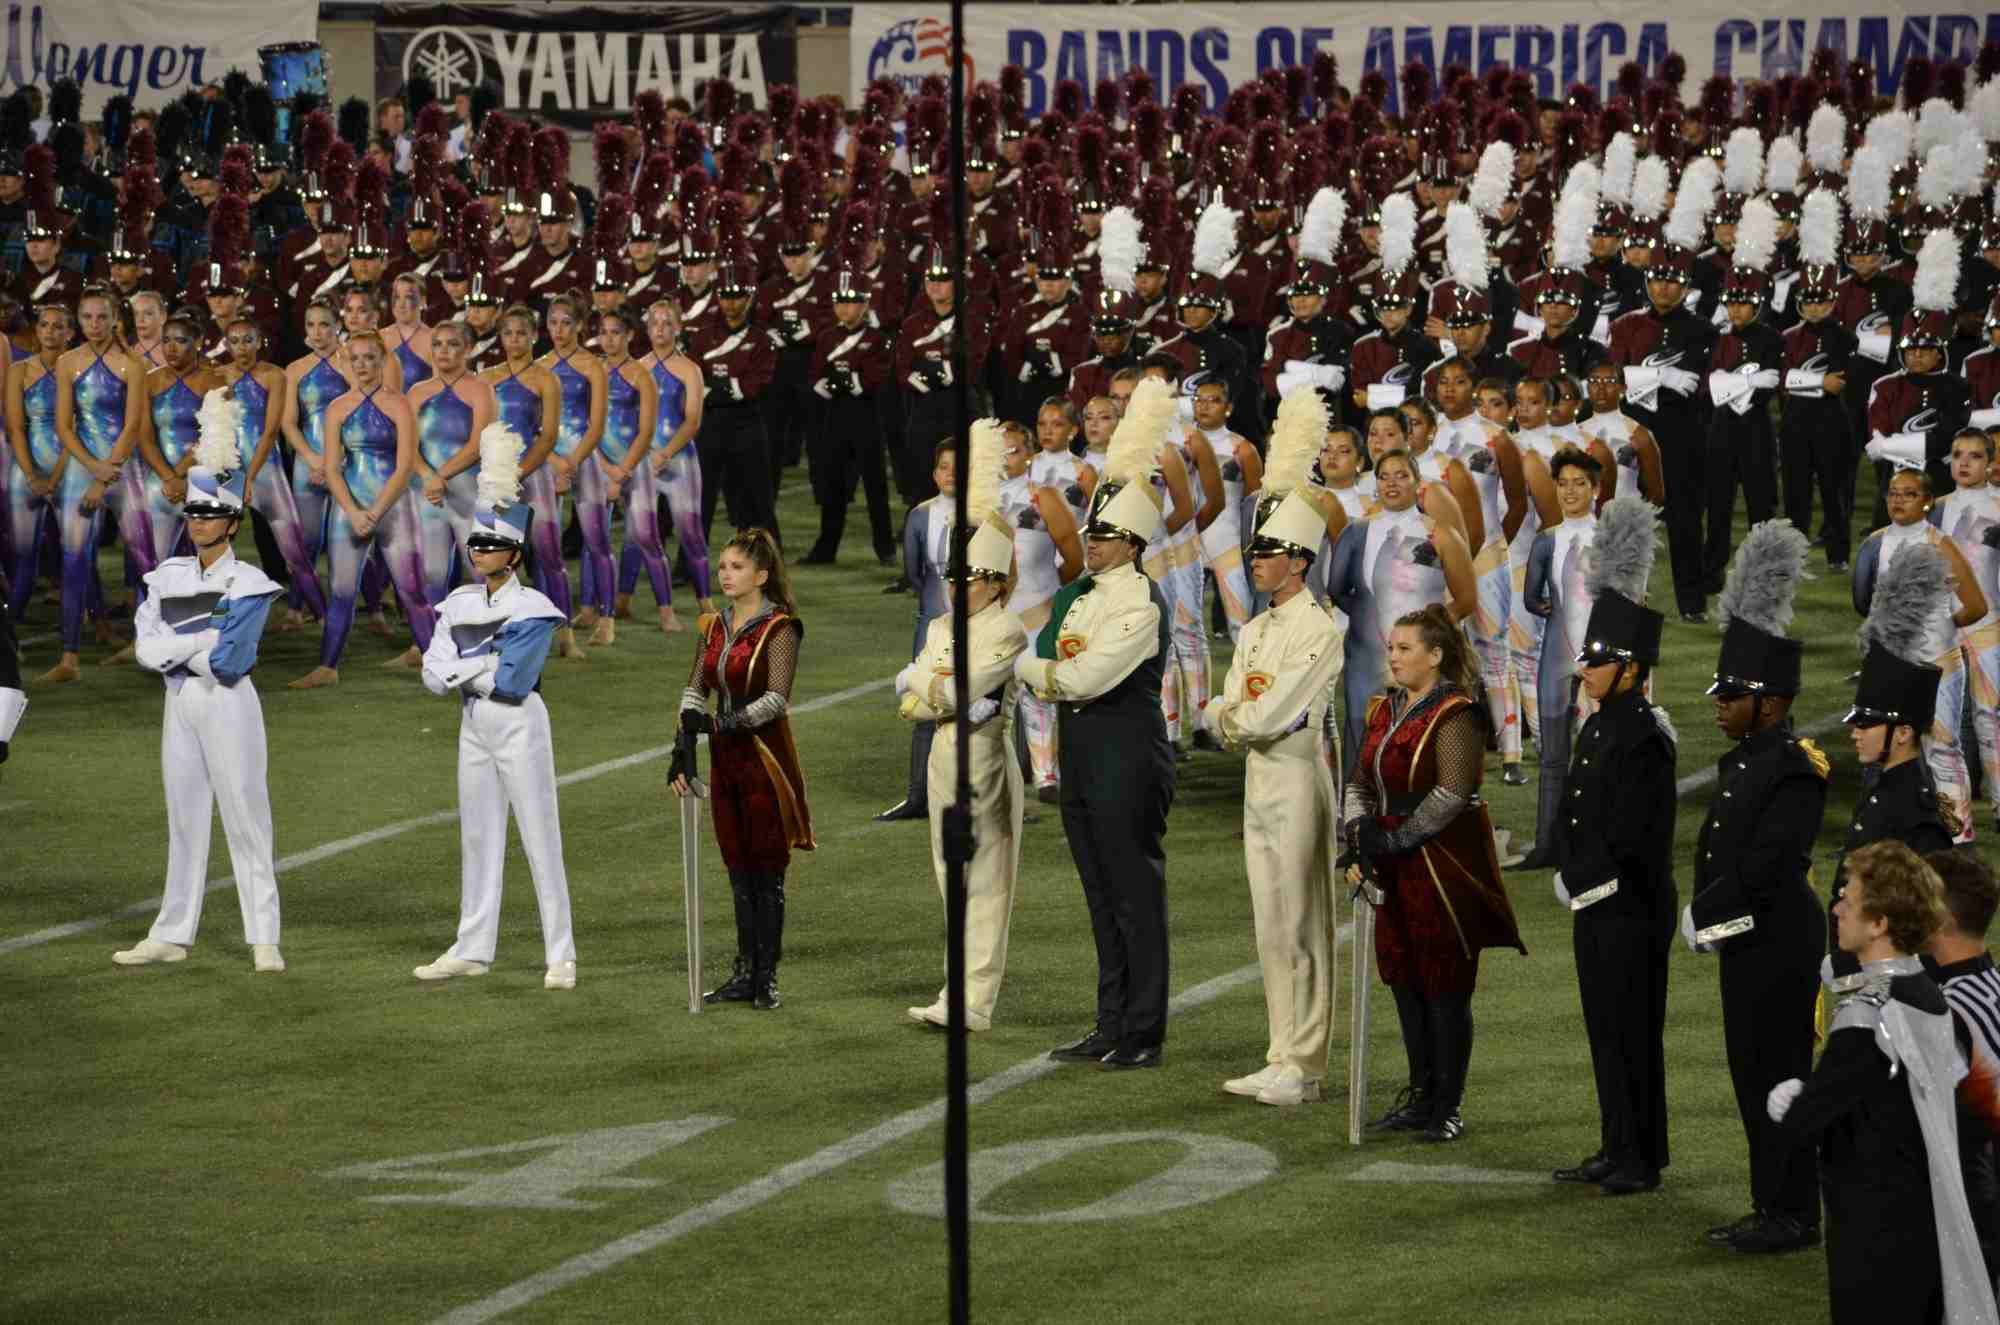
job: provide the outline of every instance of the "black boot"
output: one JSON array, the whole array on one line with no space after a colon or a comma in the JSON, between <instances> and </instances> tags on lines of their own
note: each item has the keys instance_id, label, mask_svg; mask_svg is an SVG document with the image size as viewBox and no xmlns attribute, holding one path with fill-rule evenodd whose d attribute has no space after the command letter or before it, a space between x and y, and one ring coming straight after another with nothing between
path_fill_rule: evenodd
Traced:
<instances>
[{"instance_id":1,"label":"black boot","mask_svg":"<svg viewBox=\"0 0 2000 1325\"><path fill-rule=\"evenodd\" d=\"M1434 1061L1427 1028L1427 1001L1413 989L1404 985L1392 986L1409 1066L1409 1084L1397 1097L1389 1111L1368 1125L1368 1130L1376 1132L1421 1130L1428 1126L1431 1117L1434 1086Z\"/></svg>"},{"instance_id":2,"label":"black boot","mask_svg":"<svg viewBox=\"0 0 2000 1325\"><path fill-rule=\"evenodd\" d=\"M753 991L752 1005L755 1010L770 1011L782 1006L777 979L777 971L782 952L782 938L784 903L783 875L759 874L754 876L756 929L752 979Z\"/></svg>"},{"instance_id":3,"label":"black boot","mask_svg":"<svg viewBox=\"0 0 2000 1325\"><path fill-rule=\"evenodd\" d=\"M1430 1120L1423 1139L1430 1142L1452 1142L1462 1135L1464 1128L1460 1110L1469 1064L1472 1040L1472 1024L1469 995L1451 994L1431 999L1426 1010L1437 1081Z\"/></svg>"},{"instance_id":4,"label":"black boot","mask_svg":"<svg viewBox=\"0 0 2000 1325\"><path fill-rule=\"evenodd\" d=\"M711 1005L729 1002L750 1001L754 995L752 961L755 943L754 902L750 875L740 871L730 871L730 879L737 931L737 951L731 977L720 986L704 995L704 1003Z\"/></svg>"}]
</instances>

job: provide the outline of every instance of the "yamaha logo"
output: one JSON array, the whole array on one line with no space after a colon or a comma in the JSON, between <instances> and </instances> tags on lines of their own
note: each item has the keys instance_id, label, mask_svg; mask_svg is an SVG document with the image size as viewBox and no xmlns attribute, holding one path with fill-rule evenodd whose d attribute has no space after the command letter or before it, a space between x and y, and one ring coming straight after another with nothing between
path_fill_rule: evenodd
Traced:
<instances>
[{"instance_id":1,"label":"yamaha logo","mask_svg":"<svg viewBox=\"0 0 2000 1325\"><path fill-rule=\"evenodd\" d=\"M419 74L430 79L435 86L439 100L448 103L458 93L480 85L486 80L483 61L476 45L466 33L455 27L435 26L424 30L411 39L404 51L402 69L405 82Z\"/></svg>"}]
</instances>

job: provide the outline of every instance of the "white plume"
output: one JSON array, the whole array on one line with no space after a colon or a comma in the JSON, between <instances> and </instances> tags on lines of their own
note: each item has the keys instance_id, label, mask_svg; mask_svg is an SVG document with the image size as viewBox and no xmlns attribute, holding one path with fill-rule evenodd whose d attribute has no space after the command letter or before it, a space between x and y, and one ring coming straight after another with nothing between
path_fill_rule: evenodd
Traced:
<instances>
[{"instance_id":1,"label":"white plume","mask_svg":"<svg viewBox=\"0 0 2000 1325\"><path fill-rule=\"evenodd\" d=\"M1512 146L1502 141L1495 141L1485 148L1480 158L1468 192L1468 201L1479 215L1490 219L1497 218L1501 207L1512 193L1515 167L1515 152Z\"/></svg>"},{"instance_id":2,"label":"white plume","mask_svg":"<svg viewBox=\"0 0 2000 1325\"><path fill-rule=\"evenodd\" d=\"M1889 210L1891 165L1888 156L1879 145L1865 144L1854 152L1847 179L1847 200L1850 211L1858 218L1877 220L1885 218Z\"/></svg>"},{"instance_id":3,"label":"white plume","mask_svg":"<svg viewBox=\"0 0 2000 1325\"><path fill-rule=\"evenodd\" d=\"M1915 151L1919 157L1927 157L1934 148L1950 143L1969 130L1964 116L1943 98L1931 98L1923 103L1918 113L1914 141Z\"/></svg>"},{"instance_id":4,"label":"white plume","mask_svg":"<svg viewBox=\"0 0 2000 1325\"><path fill-rule=\"evenodd\" d=\"M1483 292L1489 287L1489 260L1484 226L1472 208L1464 203L1454 202L1447 207L1444 226L1447 270L1453 280L1463 288Z\"/></svg>"},{"instance_id":5,"label":"white plume","mask_svg":"<svg viewBox=\"0 0 2000 1325\"><path fill-rule=\"evenodd\" d=\"M1637 163L1633 178L1630 203L1630 214L1635 220L1648 222L1658 220L1665 210L1670 181L1668 166L1661 157L1649 156Z\"/></svg>"},{"instance_id":6,"label":"white plume","mask_svg":"<svg viewBox=\"0 0 2000 1325\"><path fill-rule=\"evenodd\" d=\"M1737 226L1735 248L1732 257L1734 266L1761 272L1769 271L1778 241L1778 216L1771 204L1761 196L1746 200Z\"/></svg>"},{"instance_id":7,"label":"white plume","mask_svg":"<svg viewBox=\"0 0 2000 1325\"><path fill-rule=\"evenodd\" d=\"M1755 193L1761 186L1763 170L1763 142L1760 132L1755 128L1745 126L1734 130L1726 142L1722 175L1725 191L1739 195Z\"/></svg>"},{"instance_id":8,"label":"white plume","mask_svg":"<svg viewBox=\"0 0 2000 1325\"><path fill-rule=\"evenodd\" d=\"M1913 305L1921 311L1949 311L1954 307L1959 276L1960 253L1957 241L1951 229L1938 229L1927 234L1918 255L1916 271L1912 284Z\"/></svg>"},{"instance_id":9,"label":"white plume","mask_svg":"<svg viewBox=\"0 0 2000 1325\"><path fill-rule=\"evenodd\" d=\"M1198 219L1193 240L1191 266L1196 273L1219 277L1222 269L1237 254L1239 212L1228 207L1218 198L1206 207Z\"/></svg>"},{"instance_id":10,"label":"white plume","mask_svg":"<svg viewBox=\"0 0 2000 1325\"><path fill-rule=\"evenodd\" d=\"M1267 446L1268 457L1264 473L1264 488L1273 493L1281 493L1303 486L1324 444L1329 418L1324 399L1316 387L1296 387L1281 399Z\"/></svg>"},{"instance_id":11,"label":"white plume","mask_svg":"<svg viewBox=\"0 0 2000 1325\"><path fill-rule=\"evenodd\" d=\"M1842 230L1841 204L1832 190L1822 187L1813 190L1803 201L1798 234L1801 262L1814 265L1837 264Z\"/></svg>"},{"instance_id":12,"label":"white plume","mask_svg":"<svg viewBox=\"0 0 2000 1325\"><path fill-rule=\"evenodd\" d=\"M1582 270L1590 263L1589 241L1595 222L1598 204L1597 192L1586 180L1579 185L1578 176L1589 166L1583 163L1573 170L1554 211L1551 229L1551 260L1554 267Z\"/></svg>"},{"instance_id":13,"label":"white plume","mask_svg":"<svg viewBox=\"0 0 2000 1325\"><path fill-rule=\"evenodd\" d=\"M999 419L988 417L973 422L968 438L967 474L965 479L968 507L968 527L975 528L1000 514L1000 494L1005 475L1007 439Z\"/></svg>"},{"instance_id":14,"label":"white plume","mask_svg":"<svg viewBox=\"0 0 2000 1325\"><path fill-rule=\"evenodd\" d=\"M1803 164L1803 153L1796 139L1789 135L1781 135L1772 142L1766 154L1765 186L1771 193L1792 194L1798 190Z\"/></svg>"},{"instance_id":15,"label":"white plume","mask_svg":"<svg viewBox=\"0 0 2000 1325\"><path fill-rule=\"evenodd\" d=\"M1619 131L1604 149L1601 192L1603 197L1620 206L1628 206L1631 202L1637 156L1636 142L1630 133Z\"/></svg>"},{"instance_id":16,"label":"white plume","mask_svg":"<svg viewBox=\"0 0 2000 1325\"><path fill-rule=\"evenodd\" d=\"M1158 468L1160 449L1178 416L1179 398L1173 389L1158 377L1147 377L1138 383L1107 446L1104 477L1108 481L1149 483Z\"/></svg>"},{"instance_id":17,"label":"white plume","mask_svg":"<svg viewBox=\"0 0 2000 1325\"><path fill-rule=\"evenodd\" d=\"M1957 197L1976 198L1983 192L1988 161L1987 143L1969 130L1947 146L1953 162L1950 171L1952 192Z\"/></svg>"},{"instance_id":18,"label":"white plume","mask_svg":"<svg viewBox=\"0 0 2000 1325\"><path fill-rule=\"evenodd\" d=\"M1703 157L1692 162L1684 169L1671 211L1661 233L1665 240L1691 252L1699 252L1704 246L1707 219L1714 206L1717 171L1711 159Z\"/></svg>"},{"instance_id":19,"label":"white plume","mask_svg":"<svg viewBox=\"0 0 2000 1325\"><path fill-rule=\"evenodd\" d=\"M1989 142L2000 141L2000 77L1982 83L1967 101L1967 119L1983 140Z\"/></svg>"},{"instance_id":20,"label":"white plume","mask_svg":"<svg viewBox=\"0 0 2000 1325\"><path fill-rule=\"evenodd\" d=\"M214 388L205 394L197 414L198 440L195 450L195 464L211 471L233 471L242 464L241 443L243 406L226 388Z\"/></svg>"},{"instance_id":21,"label":"white plume","mask_svg":"<svg viewBox=\"0 0 2000 1325\"><path fill-rule=\"evenodd\" d=\"M1952 202L1955 161L1953 148L1941 145L1932 149L1920 164L1916 185L1917 200L1926 207L1941 209L1948 208Z\"/></svg>"},{"instance_id":22,"label":"white plume","mask_svg":"<svg viewBox=\"0 0 2000 1325\"><path fill-rule=\"evenodd\" d=\"M1864 135L1864 144L1880 149L1890 172L1908 161L1914 140L1915 123L1908 111L1890 110L1877 115L1870 121Z\"/></svg>"},{"instance_id":23,"label":"white plume","mask_svg":"<svg viewBox=\"0 0 2000 1325\"><path fill-rule=\"evenodd\" d=\"M495 421L482 430L479 441L480 467L476 488L476 500L487 506L497 508L511 505L518 500L521 488L520 461L525 449L525 443L518 433L506 423Z\"/></svg>"},{"instance_id":24,"label":"white plume","mask_svg":"<svg viewBox=\"0 0 2000 1325\"><path fill-rule=\"evenodd\" d=\"M1383 201L1381 208L1380 252L1384 274L1394 276L1408 270L1414 258L1417 215L1413 199L1406 193L1395 193Z\"/></svg>"},{"instance_id":25,"label":"white plume","mask_svg":"<svg viewBox=\"0 0 2000 1325\"><path fill-rule=\"evenodd\" d=\"M1122 205L1109 209L1103 216L1099 240L1099 252L1102 281L1105 288L1120 294L1134 293L1137 266L1144 254L1140 222L1131 208Z\"/></svg>"},{"instance_id":26,"label":"white plume","mask_svg":"<svg viewBox=\"0 0 2000 1325\"><path fill-rule=\"evenodd\" d=\"M1309 202L1302 219L1299 240L1299 253L1302 258L1330 265L1334 263L1347 215L1345 196L1342 191L1324 186L1316 192Z\"/></svg>"},{"instance_id":27,"label":"white plume","mask_svg":"<svg viewBox=\"0 0 2000 1325\"><path fill-rule=\"evenodd\" d=\"M1565 197L1578 192L1587 192L1593 197L1593 205L1599 196L1608 197L1608 177L1588 161L1576 163L1563 183L1559 197ZM1629 178L1627 182L1629 196Z\"/></svg>"},{"instance_id":28,"label":"white plume","mask_svg":"<svg viewBox=\"0 0 2000 1325\"><path fill-rule=\"evenodd\" d=\"M1847 124L1845 115L1840 108L1830 103L1822 103L1812 114L1806 130L1806 158L1815 171L1838 174L1846 155Z\"/></svg>"}]
</instances>

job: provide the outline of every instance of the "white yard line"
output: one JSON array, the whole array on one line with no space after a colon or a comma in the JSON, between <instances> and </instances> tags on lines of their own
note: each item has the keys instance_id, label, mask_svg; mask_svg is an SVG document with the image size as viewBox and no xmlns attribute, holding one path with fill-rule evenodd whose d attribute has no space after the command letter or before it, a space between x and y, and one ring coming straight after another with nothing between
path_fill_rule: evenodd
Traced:
<instances>
[{"instance_id":1,"label":"white yard line","mask_svg":"<svg viewBox=\"0 0 2000 1325\"><path fill-rule=\"evenodd\" d=\"M455 822L458 816L455 808L399 821L279 858L274 867L279 875L325 861L416 831ZM0 956L83 934L123 919L151 914L158 909L161 899L156 895L107 914L55 926L0 941ZM558 787L592 780L670 755L673 746L669 743L579 769L557 777ZM804 716L892 686L893 677L866 682L804 702L791 710L792 716ZM226 875L207 881L208 892L233 886L233 876Z\"/></svg>"}]
</instances>

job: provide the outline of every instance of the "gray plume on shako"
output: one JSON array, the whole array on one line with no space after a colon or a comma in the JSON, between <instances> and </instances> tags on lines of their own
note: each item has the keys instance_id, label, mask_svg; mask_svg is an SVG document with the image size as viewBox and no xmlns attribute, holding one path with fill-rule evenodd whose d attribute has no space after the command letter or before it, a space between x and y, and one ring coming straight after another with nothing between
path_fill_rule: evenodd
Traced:
<instances>
[{"instance_id":1,"label":"gray plume on shako","mask_svg":"<svg viewBox=\"0 0 2000 1325\"><path fill-rule=\"evenodd\" d=\"M1635 604L1644 604L1657 547L1657 523L1652 505L1636 495L1613 499L1600 510L1597 526L1584 557L1584 588L1592 599L1609 589Z\"/></svg>"},{"instance_id":2,"label":"gray plume on shako","mask_svg":"<svg viewBox=\"0 0 2000 1325\"><path fill-rule=\"evenodd\" d=\"M1912 664L1930 664L1935 661L1929 641L1930 627L1946 609L1955 592L1955 584L1945 557L1937 547L1920 544L1900 550L1877 580L1868 615L1858 633L1859 650L1864 655L1877 646Z\"/></svg>"},{"instance_id":3,"label":"gray plume on shako","mask_svg":"<svg viewBox=\"0 0 2000 1325\"><path fill-rule=\"evenodd\" d=\"M1731 562L1719 600L1719 626L1725 628L1735 618L1772 636L1784 636L1794 614L1794 599L1803 574L1811 541L1783 518L1762 522L1751 529Z\"/></svg>"}]
</instances>

